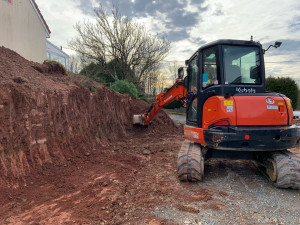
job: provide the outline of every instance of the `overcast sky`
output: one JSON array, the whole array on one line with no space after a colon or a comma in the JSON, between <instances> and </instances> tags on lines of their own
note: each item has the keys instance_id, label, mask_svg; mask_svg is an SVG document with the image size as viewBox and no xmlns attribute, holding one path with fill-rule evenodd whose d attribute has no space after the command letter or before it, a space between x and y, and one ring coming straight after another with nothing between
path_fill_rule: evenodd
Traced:
<instances>
[{"instance_id":1,"label":"overcast sky","mask_svg":"<svg viewBox=\"0 0 300 225\"><path fill-rule=\"evenodd\" d=\"M172 49L166 60L173 61L183 61L188 58L203 44L219 39L231 39L250 40L250 36L253 35L255 41L260 41L266 49L270 44L277 40L283 42L282 46L277 49L272 48L265 54L266 68L266 74L274 76L284 76L288 75L300 83L300 0L286 0L282 1L266 0L152 0L119 0L118 2L121 13L137 20L146 26L147 29L154 33L167 38L172 42ZM51 31L51 35L50 41L58 46L62 46L67 53L72 54L67 50L69 41L76 36L74 25L85 18L93 19L93 7L96 7L100 2L106 7L111 7L111 0L36 0L37 3Z\"/></svg>"}]
</instances>

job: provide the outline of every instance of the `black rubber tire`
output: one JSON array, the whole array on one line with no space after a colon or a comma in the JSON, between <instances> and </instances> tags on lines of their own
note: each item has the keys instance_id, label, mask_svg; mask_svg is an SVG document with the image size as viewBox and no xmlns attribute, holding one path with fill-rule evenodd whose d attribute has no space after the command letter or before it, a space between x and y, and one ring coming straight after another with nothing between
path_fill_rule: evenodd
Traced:
<instances>
[{"instance_id":1,"label":"black rubber tire","mask_svg":"<svg viewBox=\"0 0 300 225\"><path fill-rule=\"evenodd\" d=\"M264 173L275 186L279 188L283 188L300 189L300 157L297 155L287 150L280 150L282 151L266 152L257 154L257 161L254 163L260 171ZM270 169L268 162L272 162L274 171L270 171L273 169Z\"/></svg>"},{"instance_id":2,"label":"black rubber tire","mask_svg":"<svg viewBox=\"0 0 300 225\"><path fill-rule=\"evenodd\" d=\"M277 179L274 183L277 187L281 188L285 188L300 189L300 157L290 152L285 150L277 153L273 153L272 158L276 161L277 167Z\"/></svg>"},{"instance_id":3,"label":"black rubber tire","mask_svg":"<svg viewBox=\"0 0 300 225\"><path fill-rule=\"evenodd\" d=\"M201 153L201 145L185 140L187 141L184 141L180 150L178 154L177 165L177 174L180 181L187 181L194 182L201 181L203 180L204 172L204 160Z\"/></svg>"}]
</instances>

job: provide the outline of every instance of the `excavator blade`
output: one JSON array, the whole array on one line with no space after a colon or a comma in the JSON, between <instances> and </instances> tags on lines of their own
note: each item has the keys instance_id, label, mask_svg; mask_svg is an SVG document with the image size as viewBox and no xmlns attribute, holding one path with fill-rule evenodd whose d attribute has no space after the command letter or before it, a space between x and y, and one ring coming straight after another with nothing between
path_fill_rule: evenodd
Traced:
<instances>
[{"instance_id":1,"label":"excavator blade","mask_svg":"<svg viewBox=\"0 0 300 225\"><path fill-rule=\"evenodd\" d=\"M134 115L133 118L133 124L145 125L144 122L145 122L144 119L144 115L142 114L140 115Z\"/></svg>"}]
</instances>

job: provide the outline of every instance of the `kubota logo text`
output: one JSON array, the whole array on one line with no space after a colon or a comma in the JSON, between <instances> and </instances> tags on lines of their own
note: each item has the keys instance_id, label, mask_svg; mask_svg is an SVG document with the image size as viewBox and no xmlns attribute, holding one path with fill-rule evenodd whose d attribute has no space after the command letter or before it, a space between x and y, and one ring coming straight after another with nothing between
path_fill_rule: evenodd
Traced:
<instances>
[{"instance_id":1,"label":"kubota logo text","mask_svg":"<svg viewBox=\"0 0 300 225\"><path fill-rule=\"evenodd\" d=\"M256 93L256 90L253 88L242 88L238 87L240 88L236 88L236 92L241 93Z\"/></svg>"}]
</instances>

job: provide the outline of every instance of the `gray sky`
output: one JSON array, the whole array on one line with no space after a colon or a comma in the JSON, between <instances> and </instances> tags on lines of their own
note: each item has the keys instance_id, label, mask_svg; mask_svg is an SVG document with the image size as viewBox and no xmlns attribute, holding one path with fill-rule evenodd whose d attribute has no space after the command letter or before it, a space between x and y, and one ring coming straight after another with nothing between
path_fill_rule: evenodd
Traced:
<instances>
[{"instance_id":1,"label":"gray sky","mask_svg":"<svg viewBox=\"0 0 300 225\"><path fill-rule=\"evenodd\" d=\"M118 2L121 13L135 19L145 25L147 29L154 33L167 38L172 42L172 49L166 60L173 61L183 61L188 58L203 44L219 39L233 39L250 40L250 36L253 35L255 41L260 41L263 45L266 48L277 40L283 42L282 46L277 49L272 48L265 54L266 70L266 75L279 76L289 76L300 83L300 0L286 0L282 1L266 0L155 0L119 0ZM93 19L93 7L96 7L100 2L107 7L111 7L111 0L65 0L61 1L51 0L36 0L39 7L52 32L50 41L58 46L63 46L65 51L70 54L72 53L67 50L69 41L77 35L73 27L78 21L83 21L84 18Z\"/></svg>"}]
</instances>

